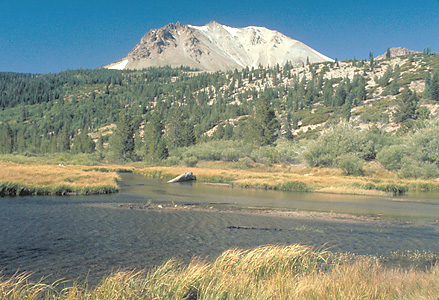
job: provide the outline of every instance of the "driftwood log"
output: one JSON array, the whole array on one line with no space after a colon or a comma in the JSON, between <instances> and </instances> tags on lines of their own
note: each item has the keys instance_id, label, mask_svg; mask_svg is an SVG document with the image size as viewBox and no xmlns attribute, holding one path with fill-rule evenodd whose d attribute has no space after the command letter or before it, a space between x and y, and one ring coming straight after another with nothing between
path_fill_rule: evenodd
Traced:
<instances>
[{"instance_id":1,"label":"driftwood log","mask_svg":"<svg viewBox=\"0 0 439 300\"><path fill-rule=\"evenodd\" d=\"M196 180L196 176L191 172L187 172L181 175L180 175L173 179L168 181L168 183L176 183L180 182L191 181Z\"/></svg>"}]
</instances>

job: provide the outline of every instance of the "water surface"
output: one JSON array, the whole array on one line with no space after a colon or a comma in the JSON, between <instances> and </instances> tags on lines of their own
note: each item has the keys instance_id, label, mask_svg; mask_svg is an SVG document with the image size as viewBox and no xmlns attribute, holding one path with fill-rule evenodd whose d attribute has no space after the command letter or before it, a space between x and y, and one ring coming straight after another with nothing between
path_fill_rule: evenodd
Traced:
<instances>
[{"instance_id":1,"label":"water surface","mask_svg":"<svg viewBox=\"0 0 439 300\"><path fill-rule=\"evenodd\" d=\"M3 275L10 276L18 270L33 272L35 279L45 275L55 279L61 278L74 279L78 277L100 278L112 270L149 268L171 258L188 261L195 256L214 258L226 249L255 247L259 245L299 243L316 246L331 246L334 251L346 251L362 254L382 255L394 251L415 250L439 252L439 194L418 194L401 197L374 197L283 192L211 186L199 183L170 185L160 180L149 180L135 174L122 174L121 192L117 194L93 196L51 197L45 196L5 198L0 199L0 269ZM322 219L297 219L244 213L240 212L230 213L213 211L169 210L141 210L121 208L117 205L127 203L168 203L221 207L263 207L293 209L377 216L388 221L348 223ZM229 226L282 229L281 231L229 229Z\"/></svg>"}]
</instances>

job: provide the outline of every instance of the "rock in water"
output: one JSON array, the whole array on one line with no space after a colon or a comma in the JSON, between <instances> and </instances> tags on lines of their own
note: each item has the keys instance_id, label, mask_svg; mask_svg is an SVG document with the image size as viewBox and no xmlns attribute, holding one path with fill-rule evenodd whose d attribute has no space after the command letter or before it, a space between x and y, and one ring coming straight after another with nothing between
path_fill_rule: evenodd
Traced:
<instances>
[{"instance_id":1,"label":"rock in water","mask_svg":"<svg viewBox=\"0 0 439 300\"><path fill-rule=\"evenodd\" d=\"M168 183L176 183L180 182L196 180L196 176L191 172L187 172L181 175L180 175L173 179L168 181Z\"/></svg>"}]
</instances>

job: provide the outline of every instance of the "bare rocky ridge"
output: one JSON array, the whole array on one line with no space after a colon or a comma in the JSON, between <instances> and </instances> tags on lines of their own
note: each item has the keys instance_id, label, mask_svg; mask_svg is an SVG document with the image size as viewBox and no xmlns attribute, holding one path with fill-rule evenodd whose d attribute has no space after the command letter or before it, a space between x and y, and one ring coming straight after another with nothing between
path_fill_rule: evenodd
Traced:
<instances>
[{"instance_id":1,"label":"bare rocky ridge","mask_svg":"<svg viewBox=\"0 0 439 300\"><path fill-rule=\"evenodd\" d=\"M399 47L389 48L390 52L390 57L395 57L407 55L412 54L420 53L422 52L406 49L408 48ZM386 53L385 53L381 55L375 58L378 60L386 59Z\"/></svg>"},{"instance_id":2,"label":"bare rocky ridge","mask_svg":"<svg viewBox=\"0 0 439 300\"><path fill-rule=\"evenodd\" d=\"M150 30L126 57L117 62L104 66L110 69L140 69L168 65L173 67L186 66L207 71L228 70L238 68L265 66L284 65L288 60L294 65L300 65L306 63L308 59L310 63L332 61L329 57L323 55L304 44L275 31L262 27L251 26L243 28L232 28L213 21L203 26L182 25L178 22L169 24L159 29Z\"/></svg>"}]
</instances>

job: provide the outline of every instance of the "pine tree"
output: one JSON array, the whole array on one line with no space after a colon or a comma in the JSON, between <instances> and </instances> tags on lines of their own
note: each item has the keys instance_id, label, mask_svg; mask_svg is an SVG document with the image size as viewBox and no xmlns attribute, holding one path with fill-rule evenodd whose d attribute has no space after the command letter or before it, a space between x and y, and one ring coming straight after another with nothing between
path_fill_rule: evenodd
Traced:
<instances>
[{"instance_id":1,"label":"pine tree","mask_svg":"<svg viewBox=\"0 0 439 300\"><path fill-rule=\"evenodd\" d=\"M100 133L98 138L98 142L96 146L97 150L102 151L104 150L104 142L102 134Z\"/></svg>"},{"instance_id":2,"label":"pine tree","mask_svg":"<svg viewBox=\"0 0 439 300\"><path fill-rule=\"evenodd\" d=\"M234 130L234 126L232 124L228 123L227 123L224 129L224 139L228 140L232 139Z\"/></svg>"},{"instance_id":3,"label":"pine tree","mask_svg":"<svg viewBox=\"0 0 439 300\"><path fill-rule=\"evenodd\" d=\"M184 115L180 107L177 110L173 112L171 116L169 117L169 121L166 127L166 141L169 149L173 149L179 147L184 147L189 146L195 144L196 140L194 130L194 126L190 120L186 117ZM224 100L220 96L218 100L220 102ZM213 114L217 113L214 110L212 113Z\"/></svg>"},{"instance_id":4,"label":"pine tree","mask_svg":"<svg viewBox=\"0 0 439 300\"><path fill-rule=\"evenodd\" d=\"M8 154L12 153L13 149L13 134L11 129L7 123L4 123L0 132L0 154Z\"/></svg>"},{"instance_id":5,"label":"pine tree","mask_svg":"<svg viewBox=\"0 0 439 300\"><path fill-rule=\"evenodd\" d=\"M16 136L16 141L15 143L17 152L21 153L25 152L26 148L25 130L24 126L23 128L18 129Z\"/></svg>"},{"instance_id":6,"label":"pine tree","mask_svg":"<svg viewBox=\"0 0 439 300\"><path fill-rule=\"evenodd\" d=\"M342 117L347 121L349 121L351 117L351 112L353 100L353 94L349 94L345 102L342 107Z\"/></svg>"},{"instance_id":7,"label":"pine tree","mask_svg":"<svg viewBox=\"0 0 439 300\"><path fill-rule=\"evenodd\" d=\"M431 77L431 73L429 72L428 71L425 79L425 86L423 96L424 98L428 98L432 97L430 95Z\"/></svg>"},{"instance_id":8,"label":"pine tree","mask_svg":"<svg viewBox=\"0 0 439 300\"><path fill-rule=\"evenodd\" d=\"M145 127L144 135L145 147L145 153L144 160L155 163L168 157L168 152L165 141L163 135L164 126L162 122L162 118L158 112L154 111Z\"/></svg>"},{"instance_id":9,"label":"pine tree","mask_svg":"<svg viewBox=\"0 0 439 300\"><path fill-rule=\"evenodd\" d=\"M395 122L401 123L409 119L416 119L417 114L416 113L418 103L418 99L415 91L414 93L407 87L402 91L400 101L399 99L398 106L394 114L394 118Z\"/></svg>"},{"instance_id":10,"label":"pine tree","mask_svg":"<svg viewBox=\"0 0 439 300\"><path fill-rule=\"evenodd\" d=\"M371 50L369 53L369 57L370 67L372 71L374 68L374 62L373 53Z\"/></svg>"},{"instance_id":11,"label":"pine tree","mask_svg":"<svg viewBox=\"0 0 439 300\"><path fill-rule=\"evenodd\" d=\"M95 151L96 145L92 138L90 137L88 133L89 133L87 128L84 128L78 136L74 139L72 148L72 152L75 153L92 153Z\"/></svg>"},{"instance_id":12,"label":"pine tree","mask_svg":"<svg viewBox=\"0 0 439 300\"><path fill-rule=\"evenodd\" d=\"M135 146L134 133L135 133L134 122L130 115L126 111L119 114L119 119L116 123L116 128L112 136L110 141L111 149L115 155L117 159L128 160L134 159L134 150Z\"/></svg>"},{"instance_id":13,"label":"pine tree","mask_svg":"<svg viewBox=\"0 0 439 300\"><path fill-rule=\"evenodd\" d=\"M291 113L289 113L287 114L285 130L286 132L284 136L287 140L293 140L294 137L292 133L291 123L292 121L291 117Z\"/></svg>"},{"instance_id":14,"label":"pine tree","mask_svg":"<svg viewBox=\"0 0 439 300\"><path fill-rule=\"evenodd\" d=\"M430 83L429 91L430 97L432 100L439 101L439 72L434 72L433 76Z\"/></svg>"},{"instance_id":15,"label":"pine tree","mask_svg":"<svg viewBox=\"0 0 439 300\"><path fill-rule=\"evenodd\" d=\"M391 58L391 54L390 49L388 46L386 53L386 58Z\"/></svg>"},{"instance_id":16,"label":"pine tree","mask_svg":"<svg viewBox=\"0 0 439 300\"><path fill-rule=\"evenodd\" d=\"M264 96L261 96L255 106L255 112L253 117L249 119L248 123L247 132L247 140L256 145L260 146L271 145L276 141L278 133L280 129L280 123L276 117L274 109L271 106L270 100Z\"/></svg>"},{"instance_id":17,"label":"pine tree","mask_svg":"<svg viewBox=\"0 0 439 300\"><path fill-rule=\"evenodd\" d=\"M63 129L59 132L58 137L59 151L62 152L66 152L66 151L70 150L70 137L66 128L64 126Z\"/></svg>"},{"instance_id":18,"label":"pine tree","mask_svg":"<svg viewBox=\"0 0 439 300\"><path fill-rule=\"evenodd\" d=\"M344 82L341 82L337 88L333 99L333 106L341 106L345 103L347 95L345 88Z\"/></svg>"}]
</instances>

